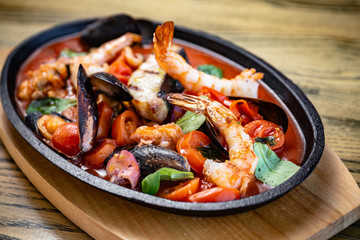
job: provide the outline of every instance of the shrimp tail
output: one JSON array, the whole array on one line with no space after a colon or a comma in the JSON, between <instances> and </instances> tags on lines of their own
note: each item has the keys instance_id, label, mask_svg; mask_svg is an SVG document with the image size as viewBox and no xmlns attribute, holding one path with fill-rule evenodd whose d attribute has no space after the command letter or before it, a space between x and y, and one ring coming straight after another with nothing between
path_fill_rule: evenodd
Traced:
<instances>
[{"instance_id":1,"label":"shrimp tail","mask_svg":"<svg viewBox=\"0 0 360 240\"><path fill-rule=\"evenodd\" d=\"M154 35L154 36L155 51L157 51L157 55L160 56L164 55L171 50L171 47L174 34L174 22L170 21L167 21L161 25L156 28Z\"/></svg>"},{"instance_id":2,"label":"shrimp tail","mask_svg":"<svg viewBox=\"0 0 360 240\"><path fill-rule=\"evenodd\" d=\"M204 114L208 104L208 100L207 100L203 98L191 95L185 94L173 93L171 93L167 95L167 101L172 104L179 106L184 109L190 111L200 114L200 113Z\"/></svg>"}]
</instances>

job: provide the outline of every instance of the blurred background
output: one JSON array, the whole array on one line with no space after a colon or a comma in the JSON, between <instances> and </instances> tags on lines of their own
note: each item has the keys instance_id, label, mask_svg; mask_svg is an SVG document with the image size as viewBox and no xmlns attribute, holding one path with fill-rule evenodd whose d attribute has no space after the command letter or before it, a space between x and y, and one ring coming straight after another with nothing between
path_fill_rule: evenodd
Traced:
<instances>
[{"instance_id":1,"label":"blurred background","mask_svg":"<svg viewBox=\"0 0 360 240\"><path fill-rule=\"evenodd\" d=\"M15 46L30 36L58 24L84 18L107 16L112 14L125 13L135 18L145 18L161 22L171 20L177 25L214 34L232 42L261 58L282 72L302 89L320 113L325 128L326 144L332 148L345 164L359 185L360 181L360 42L360 1L343 0L321 0L317 1L305 0L255 0L251 1L239 0L172 0L162 1L158 0L148 1L133 0L129 1L61 0L54 1L34 0L0 0L0 54L4 56ZM358 221L334 237L334 239L360 239L360 222ZM5 60L2 56L0 64Z\"/></svg>"}]
</instances>

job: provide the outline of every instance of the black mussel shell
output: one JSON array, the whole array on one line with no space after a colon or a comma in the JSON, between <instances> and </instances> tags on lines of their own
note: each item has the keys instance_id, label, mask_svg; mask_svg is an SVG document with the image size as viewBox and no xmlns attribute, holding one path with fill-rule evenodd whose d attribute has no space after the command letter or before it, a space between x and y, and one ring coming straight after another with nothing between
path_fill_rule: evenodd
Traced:
<instances>
[{"instance_id":1,"label":"black mussel shell","mask_svg":"<svg viewBox=\"0 0 360 240\"><path fill-rule=\"evenodd\" d=\"M41 139L42 137L42 136L40 132L39 133L38 125L37 123L40 117L44 115L43 113L39 111L34 111L36 112L32 112L28 114L27 114L24 120L25 124L33 131L38 134L38 137L39 135ZM50 115L54 115L60 117L66 121L67 122L72 122L71 120L56 112L54 112Z\"/></svg>"},{"instance_id":2,"label":"black mussel shell","mask_svg":"<svg viewBox=\"0 0 360 240\"><path fill-rule=\"evenodd\" d=\"M27 126L34 132L36 132L38 136L42 136L41 135L38 129L37 122L40 117L44 115L41 112L37 111L36 112L32 112L30 113L26 116L24 121Z\"/></svg>"},{"instance_id":3,"label":"black mussel shell","mask_svg":"<svg viewBox=\"0 0 360 240\"><path fill-rule=\"evenodd\" d=\"M78 123L80 138L80 148L83 153L91 150L95 143L95 139L97 134L98 122L98 111L95 96L89 79L82 65L80 64L77 79L78 77L77 86L77 92L78 102L77 106L78 114Z\"/></svg>"},{"instance_id":4,"label":"black mussel shell","mask_svg":"<svg viewBox=\"0 0 360 240\"><path fill-rule=\"evenodd\" d=\"M81 31L80 36L81 41L90 47L98 47L102 44L106 42L116 38L128 32L136 33L141 34L139 27L137 23L134 19L127 15L120 14L104 18L102 18L89 25L83 30Z\"/></svg>"},{"instance_id":5,"label":"black mussel shell","mask_svg":"<svg viewBox=\"0 0 360 240\"><path fill-rule=\"evenodd\" d=\"M259 108L259 113L264 119L265 120L269 121L281 126L284 132L285 134L288 128L288 118L286 112L279 106L278 105L271 102L260 99L250 98L241 98L249 102L254 105L258 106ZM240 98L229 97L230 99L234 100Z\"/></svg>"},{"instance_id":6,"label":"black mussel shell","mask_svg":"<svg viewBox=\"0 0 360 240\"><path fill-rule=\"evenodd\" d=\"M129 101L133 99L128 90L128 89L125 84L124 84L113 75L109 73L103 72L98 72L88 76L92 86L95 91L101 92L108 96L117 99L115 100L125 101Z\"/></svg>"},{"instance_id":7,"label":"black mussel shell","mask_svg":"<svg viewBox=\"0 0 360 240\"><path fill-rule=\"evenodd\" d=\"M134 148L129 150L132 154L133 153L139 165L141 174L142 176L146 176L164 167L172 168L183 171L190 171L190 166L187 160L182 156L176 152L172 150L158 146L154 145L142 145L144 146Z\"/></svg>"}]
</instances>

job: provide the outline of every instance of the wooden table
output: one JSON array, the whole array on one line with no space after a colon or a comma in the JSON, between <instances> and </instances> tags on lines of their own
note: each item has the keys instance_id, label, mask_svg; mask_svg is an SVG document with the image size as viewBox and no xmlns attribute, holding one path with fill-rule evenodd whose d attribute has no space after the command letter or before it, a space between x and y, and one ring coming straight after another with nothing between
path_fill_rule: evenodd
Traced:
<instances>
[{"instance_id":1,"label":"wooden table","mask_svg":"<svg viewBox=\"0 0 360 240\"><path fill-rule=\"evenodd\" d=\"M211 0L207 1L175 0L163 2L159 0L145 1L90 1L80 0L76 1L2 0L0 4L0 53L3 57L17 44L31 35L59 23L84 18L109 15L122 12L137 17L145 17L159 21L174 20L175 24L212 33L243 47L271 64L281 71L303 90L315 106L320 114L325 128L326 142L337 154L345 164L358 184L360 184L360 69L360 1L315 1L271 1ZM89 239L90 237L65 217L43 196L34 187L18 168L0 143L0 239ZM360 239L360 221L358 221L336 235L333 239Z\"/></svg>"}]
</instances>

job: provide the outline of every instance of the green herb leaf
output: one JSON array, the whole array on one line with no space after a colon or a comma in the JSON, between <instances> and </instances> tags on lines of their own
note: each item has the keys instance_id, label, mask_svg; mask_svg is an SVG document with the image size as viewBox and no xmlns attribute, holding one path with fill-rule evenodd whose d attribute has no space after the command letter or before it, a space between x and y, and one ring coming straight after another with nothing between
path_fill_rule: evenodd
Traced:
<instances>
[{"instance_id":1,"label":"green herb leaf","mask_svg":"<svg viewBox=\"0 0 360 240\"><path fill-rule=\"evenodd\" d=\"M269 185L273 186L277 186L284 182L296 173L300 168L300 167L293 163L289 161L282 160L265 144L255 142L254 145L254 153L258 156L259 160L256 169L255 174L258 179L263 182Z\"/></svg>"},{"instance_id":2,"label":"green herb leaf","mask_svg":"<svg viewBox=\"0 0 360 240\"><path fill-rule=\"evenodd\" d=\"M200 146L195 148L201 153L201 154L204 158L209 159L210 159L217 160L215 159L221 160L223 158L219 151L215 148L214 148L212 144L211 144L204 147Z\"/></svg>"},{"instance_id":3,"label":"green herb leaf","mask_svg":"<svg viewBox=\"0 0 360 240\"><path fill-rule=\"evenodd\" d=\"M190 111L187 111L181 118L176 121L176 125L177 123L181 128L184 133L187 133L196 130L205 122L206 118L203 114L197 114Z\"/></svg>"},{"instance_id":4,"label":"green herb leaf","mask_svg":"<svg viewBox=\"0 0 360 240\"><path fill-rule=\"evenodd\" d=\"M153 195L156 194L159 189L161 180L168 180L175 181L187 179L193 179L194 177L193 173L191 172L181 171L174 169L165 167L160 169L153 173L145 177L141 183L142 187L142 191L145 193Z\"/></svg>"},{"instance_id":5,"label":"green herb leaf","mask_svg":"<svg viewBox=\"0 0 360 240\"><path fill-rule=\"evenodd\" d=\"M215 65L209 65L205 64L203 65L199 65L197 68L198 70L206 73L217 77L221 79L222 77L223 79L223 73L221 69L217 67L213 66Z\"/></svg>"},{"instance_id":6,"label":"green herb leaf","mask_svg":"<svg viewBox=\"0 0 360 240\"><path fill-rule=\"evenodd\" d=\"M77 104L77 100L76 99L68 100L70 99L50 98L40 98L42 99L33 100L29 105L27 108L26 113L29 114L29 113L38 111L44 114L50 114L54 112L60 113L64 110L68 108Z\"/></svg>"},{"instance_id":7,"label":"green herb leaf","mask_svg":"<svg viewBox=\"0 0 360 240\"><path fill-rule=\"evenodd\" d=\"M255 140L255 142L263 143L264 144L268 144L270 146L275 146L276 144L275 137L273 136L269 136L267 137L263 137L265 138L260 137L256 137Z\"/></svg>"},{"instance_id":8,"label":"green herb leaf","mask_svg":"<svg viewBox=\"0 0 360 240\"><path fill-rule=\"evenodd\" d=\"M73 57L79 56L83 56L87 54L86 52L76 52L72 50L68 49L65 49L60 52L60 57L72 58Z\"/></svg>"}]
</instances>

